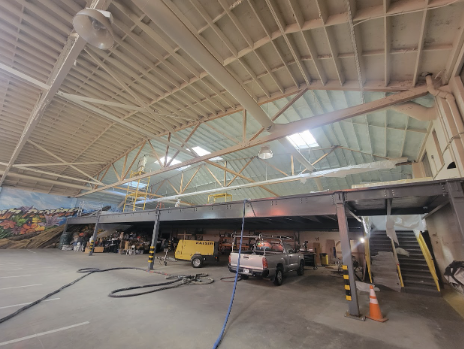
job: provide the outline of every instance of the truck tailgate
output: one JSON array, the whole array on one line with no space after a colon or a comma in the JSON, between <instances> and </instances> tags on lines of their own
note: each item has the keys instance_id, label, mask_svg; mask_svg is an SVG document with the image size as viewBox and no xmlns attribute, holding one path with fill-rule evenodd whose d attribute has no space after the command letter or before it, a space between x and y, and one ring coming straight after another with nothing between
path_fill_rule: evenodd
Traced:
<instances>
[{"instance_id":1,"label":"truck tailgate","mask_svg":"<svg viewBox=\"0 0 464 349\"><path fill-rule=\"evenodd\" d=\"M262 270L263 268L262 260L263 256L261 255L256 254L252 254L249 252L242 252L240 258L240 268L245 268L255 270ZM236 267L237 265L238 253L234 252L230 254L231 259L231 263L230 263L232 267Z\"/></svg>"}]
</instances>

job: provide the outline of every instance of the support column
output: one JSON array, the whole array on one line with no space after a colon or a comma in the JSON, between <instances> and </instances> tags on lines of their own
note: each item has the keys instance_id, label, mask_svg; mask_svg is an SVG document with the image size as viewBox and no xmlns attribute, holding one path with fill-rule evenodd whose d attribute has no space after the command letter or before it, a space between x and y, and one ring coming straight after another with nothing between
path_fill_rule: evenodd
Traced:
<instances>
[{"instance_id":1,"label":"support column","mask_svg":"<svg viewBox=\"0 0 464 349\"><path fill-rule=\"evenodd\" d=\"M59 248L61 251L63 244L63 240L66 236L67 234L68 220L67 218L64 226L63 232L60 238Z\"/></svg>"},{"instance_id":2,"label":"support column","mask_svg":"<svg viewBox=\"0 0 464 349\"><path fill-rule=\"evenodd\" d=\"M93 254L94 249L97 236L98 232L100 215L100 212L98 212L96 217L97 217L95 225L94 230L92 237L92 241L90 242L89 251L89 256L92 256Z\"/></svg>"},{"instance_id":3,"label":"support column","mask_svg":"<svg viewBox=\"0 0 464 349\"><path fill-rule=\"evenodd\" d=\"M154 225L153 231L151 244L149 253L148 266L148 270L153 270L154 258L154 257L156 250L156 246L159 234L159 212L157 209Z\"/></svg>"},{"instance_id":4,"label":"support column","mask_svg":"<svg viewBox=\"0 0 464 349\"><path fill-rule=\"evenodd\" d=\"M343 193L334 193L334 199L336 206L336 210L339 228L340 237L343 259L343 275L345 287L346 299L348 302L348 310L344 316L365 320L365 317L360 315L359 307L356 288L355 278L352 259L352 255L349 237L349 229L346 214Z\"/></svg>"},{"instance_id":5,"label":"support column","mask_svg":"<svg viewBox=\"0 0 464 349\"><path fill-rule=\"evenodd\" d=\"M451 182L447 182L447 188L449 199L455 214L458 225L460 231L464 242L464 194L461 181L453 181Z\"/></svg>"}]
</instances>

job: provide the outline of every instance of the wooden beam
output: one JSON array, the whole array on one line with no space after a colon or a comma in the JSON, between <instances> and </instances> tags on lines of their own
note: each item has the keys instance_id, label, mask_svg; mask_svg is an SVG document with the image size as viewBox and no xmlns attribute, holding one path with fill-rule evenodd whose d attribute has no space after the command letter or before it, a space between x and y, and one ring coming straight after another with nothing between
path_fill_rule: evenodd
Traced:
<instances>
[{"instance_id":1,"label":"wooden beam","mask_svg":"<svg viewBox=\"0 0 464 349\"><path fill-rule=\"evenodd\" d=\"M188 182L182 190L181 193L184 193L186 189L187 189L194 178L202 166L198 166L196 170Z\"/></svg>"},{"instance_id":2,"label":"wooden beam","mask_svg":"<svg viewBox=\"0 0 464 349\"><path fill-rule=\"evenodd\" d=\"M237 144L240 142L226 133L218 129L211 125L207 122L206 122L203 124L210 128L214 131L227 138L236 144Z\"/></svg>"},{"instance_id":3,"label":"wooden beam","mask_svg":"<svg viewBox=\"0 0 464 349\"><path fill-rule=\"evenodd\" d=\"M227 185L227 187L231 185L231 184L242 172L252 161L255 157L252 157L240 170L227 184L226 187Z\"/></svg>"},{"instance_id":4,"label":"wooden beam","mask_svg":"<svg viewBox=\"0 0 464 349\"><path fill-rule=\"evenodd\" d=\"M213 162L206 160L205 162L213 166L217 167L235 175L248 181L253 183L257 181L255 181L237 172ZM260 185L258 186L267 191L275 196L281 196L276 193L272 191L263 185Z\"/></svg>"},{"instance_id":5,"label":"wooden beam","mask_svg":"<svg viewBox=\"0 0 464 349\"><path fill-rule=\"evenodd\" d=\"M121 173L121 178L125 172L126 165L128 157L128 154L125 155L125 156L123 165Z\"/></svg>"},{"instance_id":6,"label":"wooden beam","mask_svg":"<svg viewBox=\"0 0 464 349\"><path fill-rule=\"evenodd\" d=\"M129 166L123 176L123 179L126 178L126 177L134 164L138 157L140 153L144 147L146 143L147 142L144 142L139 149L137 153Z\"/></svg>"},{"instance_id":7,"label":"wooden beam","mask_svg":"<svg viewBox=\"0 0 464 349\"><path fill-rule=\"evenodd\" d=\"M421 27L419 31L419 40L417 52L415 65L413 78L412 81L413 86L415 86L417 82L417 80L421 72L420 69L421 68L422 54L425 41L426 29L427 22L428 20L429 12L427 9L423 11L421 26ZM427 5L429 4L429 0L425 0L425 4Z\"/></svg>"},{"instance_id":8,"label":"wooden beam","mask_svg":"<svg viewBox=\"0 0 464 349\"><path fill-rule=\"evenodd\" d=\"M153 153L157 159L157 160L161 167L161 160L155 149L150 141L151 140L148 140L148 144L149 144L151 148Z\"/></svg>"},{"instance_id":9,"label":"wooden beam","mask_svg":"<svg viewBox=\"0 0 464 349\"><path fill-rule=\"evenodd\" d=\"M243 110L243 124L242 137L242 141L245 142L246 140L246 136L247 120L247 114L246 110Z\"/></svg>"},{"instance_id":10,"label":"wooden beam","mask_svg":"<svg viewBox=\"0 0 464 349\"><path fill-rule=\"evenodd\" d=\"M219 185L220 186L222 187L223 185L221 183L213 173L206 165L205 167L206 169L211 175Z\"/></svg>"},{"instance_id":11,"label":"wooden beam","mask_svg":"<svg viewBox=\"0 0 464 349\"><path fill-rule=\"evenodd\" d=\"M155 192L153 193L156 194L165 182L165 180L163 180L157 188Z\"/></svg>"},{"instance_id":12,"label":"wooden beam","mask_svg":"<svg viewBox=\"0 0 464 349\"><path fill-rule=\"evenodd\" d=\"M289 108L301 97L309 90L305 88L298 93L283 107L270 119L274 121L278 118ZM264 130L264 128L262 128L252 136L249 140L250 141L251 141L258 137Z\"/></svg>"},{"instance_id":13,"label":"wooden beam","mask_svg":"<svg viewBox=\"0 0 464 349\"><path fill-rule=\"evenodd\" d=\"M266 160L258 159L261 161L265 163L269 166L282 174L287 177L290 175L287 174L286 173L275 166L271 164L271 163Z\"/></svg>"},{"instance_id":14,"label":"wooden beam","mask_svg":"<svg viewBox=\"0 0 464 349\"><path fill-rule=\"evenodd\" d=\"M225 169L224 172L224 184L222 185L226 186L226 173L227 173ZM227 167L227 161L225 161L224 167L228 168Z\"/></svg>"},{"instance_id":15,"label":"wooden beam","mask_svg":"<svg viewBox=\"0 0 464 349\"><path fill-rule=\"evenodd\" d=\"M120 180L121 182L121 177L117 171L114 165L114 163L112 163L111 166L113 169L116 176L119 182Z\"/></svg>"},{"instance_id":16,"label":"wooden beam","mask_svg":"<svg viewBox=\"0 0 464 349\"><path fill-rule=\"evenodd\" d=\"M197 124L192 130L186 138L184 142L182 143L181 147L184 147L185 145L193 135L200 125L200 123L197 123ZM176 152L171 158L167 166L170 166L172 162L177 156L180 152L180 150L177 150Z\"/></svg>"},{"instance_id":17,"label":"wooden beam","mask_svg":"<svg viewBox=\"0 0 464 349\"><path fill-rule=\"evenodd\" d=\"M66 163L66 161L61 158L50 151L30 140L26 140L28 142L34 146L39 149L58 160L64 163ZM104 184L99 181L85 172L73 165L68 165L72 168L78 172L91 179L96 182ZM6 169L3 175L2 179L5 178L8 171ZM7 165L7 169L9 168ZM1 182L0 180L0 184L1 186ZM10 161L9 166L11 163Z\"/></svg>"},{"instance_id":18,"label":"wooden beam","mask_svg":"<svg viewBox=\"0 0 464 349\"><path fill-rule=\"evenodd\" d=\"M179 192L173 185L169 180L168 178L167 181L169 185L170 185L177 194L179 194Z\"/></svg>"},{"instance_id":19,"label":"wooden beam","mask_svg":"<svg viewBox=\"0 0 464 349\"><path fill-rule=\"evenodd\" d=\"M73 163L65 162L66 163L61 162L59 163L41 163L21 164L16 164L12 166L16 168L27 167L41 167L60 166L79 165L86 165L101 164L105 164L105 162L71 162Z\"/></svg>"},{"instance_id":20,"label":"wooden beam","mask_svg":"<svg viewBox=\"0 0 464 349\"><path fill-rule=\"evenodd\" d=\"M329 124L386 108L392 105L403 103L408 101L428 94L427 86L418 86L407 91L401 92L373 101L347 108L326 113L286 124L281 125L271 134L249 141L220 150L216 151L206 155L197 157L169 167L146 173L140 176L134 177L134 179L140 179L169 171L197 163L204 161L208 163L212 163L209 159L267 143L271 141L277 140L305 129L311 129L327 125ZM111 188L118 185L129 182L127 178L126 180L111 184L76 195L76 197L87 195L91 193ZM215 167L219 165L213 163Z\"/></svg>"},{"instance_id":21,"label":"wooden beam","mask_svg":"<svg viewBox=\"0 0 464 349\"><path fill-rule=\"evenodd\" d=\"M166 149L166 151L164 159L164 165L162 165L162 166L166 167L167 163L168 154L169 148L169 144L167 144ZM168 137L168 142L170 142L171 136L171 132L169 132Z\"/></svg>"}]
</instances>

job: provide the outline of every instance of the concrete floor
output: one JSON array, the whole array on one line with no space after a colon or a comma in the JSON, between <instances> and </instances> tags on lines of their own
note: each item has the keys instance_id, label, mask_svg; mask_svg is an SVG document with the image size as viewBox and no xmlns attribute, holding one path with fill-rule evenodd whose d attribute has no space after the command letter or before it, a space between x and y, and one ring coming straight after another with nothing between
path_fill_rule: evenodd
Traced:
<instances>
[{"instance_id":1,"label":"concrete floor","mask_svg":"<svg viewBox=\"0 0 464 349\"><path fill-rule=\"evenodd\" d=\"M137 271L116 271L92 275L53 297L55 300L44 302L0 325L0 347L30 349L71 348L75 349L122 348L211 348L221 329L230 299L232 283L221 282L218 278L231 275L224 263L205 267L200 271L209 273L216 281L207 286L187 286L133 298L116 299L107 297L109 291L119 288L163 281L163 276ZM288 276L280 288L265 280L249 280L239 282L233 308L221 349L232 348L342 348L371 349L418 348L425 349L462 347L464 340L464 320L441 298L382 291L377 293L382 311L390 319L385 324L368 320L364 322L348 319L343 316L347 306L344 300L343 280L324 267L314 271L308 267L303 277L298 277L295 272ZM53 250L0 250L0 318L20 308L10 306L33 301L80 276L75 270L85 267L106 268L120 266L146 267L147 256L121 256L113 254L99 254L89 257L83 253ZM196 271L186 262L173 262L165 268L155 262L157 270L175 274L192 274ZM358 293L362 311L366 313L368 306L368 293Z\"/></svg>"}]
</instances>

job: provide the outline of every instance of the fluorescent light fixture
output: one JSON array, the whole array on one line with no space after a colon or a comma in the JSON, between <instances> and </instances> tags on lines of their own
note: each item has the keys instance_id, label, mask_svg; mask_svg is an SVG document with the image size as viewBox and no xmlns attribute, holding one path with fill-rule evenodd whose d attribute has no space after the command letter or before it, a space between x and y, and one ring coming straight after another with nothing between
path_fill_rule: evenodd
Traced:
<instances>
[{"instance_id":1,"label":"fluorescent light fixture","mask_svg":"<svg viewBox=\"0 0 464 349\"><path fill-rule=\"evenodd\" d=\"M312 147L318 147L319 145L309 130L300 133L296 133L287 137L287 138L292 144L295 148L300 149L306 149Z\"/></svg>"},{"instance_id":2,"label":"fluorescent light fixture","mask_svg":"<svg viewBox=\"0 0 464 349\"><path fill-rule=\"evenodd\" d=\"M132 182L125 183L122 185L127 186L133 188L137 188L138 186L138 189L142 189L146 187L147 185L143 183L139 183L136 181L130 181Z\"/></svg>"},{"instance_id":3,"label":"fluorescent light fixture","mask_svg":"<svg viewBox=\"0 0 464 349\"><path fill-rule=\"evenodd\" d=\"M196 146L191 149L200 156L202 156L207 155L212 153L208 151L202 148L203 147ZM223 160L223 158L221 157L215 157L208 160L212 161L216 161Z\"/></svg>"},{"instance_id":4,"label":"fluorescent light fixture","mask_svg":"<svg viewBox=\"0 0 464 349\"><path fill-rule=\"evenodd\" d=\"M170 165L170 166L174 165L179 164L182 162L176 159L173 159ZM165 161L165 157L161 157L160 159L161 163L158 165L163 166L164 166ZM180 171L184 170L189 167L191 166L189 165L176 169L176 170ZM168 155L166 163L167 165L170 161L171 159ZM155 161L155 163L158 163L158 161Z\"/></svg>"}]
</instances>

